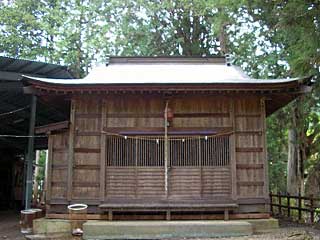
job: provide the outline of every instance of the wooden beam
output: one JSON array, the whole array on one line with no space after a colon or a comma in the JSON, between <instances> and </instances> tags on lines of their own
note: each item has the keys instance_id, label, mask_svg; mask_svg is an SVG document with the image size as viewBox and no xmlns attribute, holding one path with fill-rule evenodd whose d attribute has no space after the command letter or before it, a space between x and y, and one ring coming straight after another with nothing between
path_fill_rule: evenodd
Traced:
<instances>
[{"instance_id":1,"label":"wooden beam","mask_svg":"<svg viewBox=\"0 0 320 240\"><path fill-rule=\"evenodd\" d=\"M264 164L236 164L236 168L239 169L263 169Z\"/></svg>"},{"instance_id":2,"label":"wooden beam","mask_svg":"<svg viewBox=\"0 0 320 240\"><path fill-rule=\"evenodd\" d=\"M26 86L24 87L23 88L23 93L26 94L36 94L37 93L36 89L35 89L31 86Z\"/></svg>"},{"instance_id":3,"label":"wooden beam","mask_svg":"<svg viewBox=\"0 0 320 240\"><path fill-rule=\"evenodd\" d=\"M79 153L100 153L101 151L101 149L99 148L74 148L74 152Z\"/></svg>"},{"instance_id":4,"label":"wooden beam","mask_svg":"<svg viewBox=\"0 0 320 240\"><path fill-rule=\"evenodd\" d=\"M180 215L176 214L173 216L175 221L176 220L192 220L196 219L203 220L221 220L225 217L221 214L191 214L185 215L187 214ZM237 214L229 214L230 219L234 220L239 219L266 219L270 218L270 214L268 213L239 213ZM107 216L100 214L87 214L82 216L84 221L85 220L111 220L112 222L113 218L110 215L112 215L112 210L110 214L109 216L109 212L108 210L108 214ZM45 218L52 219L69 219L69 214L63 213L47 213ZM123 218L122 220L127 220L132 219L130 220L135 220L139 219L139 215L134 216L130 215L126 216L127 215L120 215L124 217ZM148 215L151 217L147 219L156 219L155 218L156 214L152 214L154 215ZM118 215L116 220L120 220ZM158 216L162 217L162 214ZM141 218L145 220L146 220L146 218ZM132 216L131 218L128 216Z\"/></svg>"},{"instance_id":5,"label":"wooden beam","mask_svg":"<svg viewBox=\"0 0 320 240\"><path fill-rule=\"evenodd\" d=\"M242 148L238 147L240 148L236 148L236 152L263 152L263 148L261 147L240 147Z\"/></svg>"},{"instance_id":6,"label":"wooden beam","mask_svg":"<svg viewBox=\"0 0 320 240\"><path fill-rule=\"evenodd\" d=\"M36 127L35 130L36 134L46 133L60 130L69 128L69 121L63 121L59 122L53 123L50 124Z\"/></svg>"},{"instance_id":7,"label":"wooden beam","mask_svg":"<svg viewBox=\"0 0 320 240\"><path fill-rule=\"evenodd\" d=\"M196 128L188 127L181 127L177 128L171 127L168 130L168 134L174 133L179 135L184 132L187 133L192 133L198 135L204 135L228 133L233 130L232 126L228 127L216 127L212 128L202 127L194 127ZM106 127L102 130L107 133L114 133L118 134L123 133L127 133L128 135L133 134L143 134L148 135L152 134L159 133L164 136L164 129L163 127L143 128L132 127L122 128L110 128Z\"/></svg>"},{"instance_id":8,"label":"wooden beam","mask_svg":"<svg viewBox=\"0 0 320 240\"><path fill-rule=\"evenodd\" d=\"M265 185L263 181L255 181L251 182L247 181L240 181L236 183L240 186L263 186Z\"/></svg>"}]
</instances>

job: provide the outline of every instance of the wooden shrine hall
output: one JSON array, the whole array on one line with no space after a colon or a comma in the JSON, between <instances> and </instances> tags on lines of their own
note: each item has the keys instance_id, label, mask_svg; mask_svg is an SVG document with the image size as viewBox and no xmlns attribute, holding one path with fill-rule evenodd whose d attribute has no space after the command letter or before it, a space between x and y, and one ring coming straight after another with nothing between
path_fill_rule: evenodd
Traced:
<instances>
[{"instance_id":1,"label":"wooden shrine hall","mask_svg":"<svg viewBox=\"0 0 320 240\"><path fill-rule=\"evenodd\" d=\"M224 57L110 57L108 65L95 68L86 78L69 80L41 78L24 76L25 93L33 94L51 104L57 109L70 106L70 117L64 121L36 128L36 134L48 134L48 144L49 156L46 207L48 217L66 216L67 205L74 203L83 203L88 205L88 219L127 219L131 217L148 216L158 219L192 219L201 214L213 219L220 216L225 219L229 219L229 213L240 218L269 217L268 203L269 199L268 168L266 153L266 117L287 104L298 96L310 90L310 78L284 79L251 79L237 67L227 63ZM65 104L58 104L63 100Z\"/></svg>"}]
</instances>

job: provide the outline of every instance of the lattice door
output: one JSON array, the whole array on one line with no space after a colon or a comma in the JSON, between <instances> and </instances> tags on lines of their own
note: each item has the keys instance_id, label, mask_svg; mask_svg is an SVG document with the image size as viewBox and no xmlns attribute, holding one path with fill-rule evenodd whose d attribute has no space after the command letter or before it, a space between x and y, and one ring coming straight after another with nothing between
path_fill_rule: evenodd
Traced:
<instances>
[{"instance_id":1,"label":"lattice door","mask_svg":"<svg viewBox=\"0 0 320 240\"><path fill-rule=\"evenodd\" d=\"M204 137L182 137L180 136L170 137L168 143L168 189L166 193L165 187L164 138L155 136L151 137L143 137L141 136L125 138L116 136L108 136L106 144L106 190L107 198L176 198L180 199L207 198L212 198L216 196L229 196L231 191L230 178L231 178L230 167L229 136L224 136L208 138Z\"/></svg>"}]
</instances>

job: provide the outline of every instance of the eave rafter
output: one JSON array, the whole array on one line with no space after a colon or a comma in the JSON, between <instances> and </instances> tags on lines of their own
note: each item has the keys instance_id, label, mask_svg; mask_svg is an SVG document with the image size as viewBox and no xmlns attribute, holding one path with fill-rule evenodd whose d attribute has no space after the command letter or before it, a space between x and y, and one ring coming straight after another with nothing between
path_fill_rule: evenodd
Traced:
<instances>
[{"instance_id":1,"label":"eave rafter","mask_svg":"<svg viewBox=\"0 0 320 240\"><path fill-rule=\"evenodd\" d=\"M185 85L181 86L177 85L163 85L159 86L149 85L133 85L103 86L99 85L81 86L63 86L40 84L35 84L24 88L25 93L32 93L38 95L62 95L85 94L93 94L97 95L102 94L126 94L130 93L139 94L170 93L168 94L183 93L201 93L199 94L213 93L226 94L243 93L264 94L263 95L284 93L297 94L305 93L311 90L310 86L301 85L297 83L290 83L292 84L270 85L266 84L262 85L243 85L243 86L219 84L205 85Z\"/></svg>"}]
</instances>

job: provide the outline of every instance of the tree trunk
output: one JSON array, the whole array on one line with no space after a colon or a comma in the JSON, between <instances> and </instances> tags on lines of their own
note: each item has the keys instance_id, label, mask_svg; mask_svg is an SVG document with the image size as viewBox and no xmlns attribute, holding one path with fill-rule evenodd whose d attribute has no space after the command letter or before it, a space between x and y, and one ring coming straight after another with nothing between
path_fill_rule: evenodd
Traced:
<instances>
[{"instance_id":1,"label":"tree trunk","mask_svg":"<svg viewBox=\"0 0 320 240\"><path fill-rule=\"evenodd\" d=\"M287 174L287 192L293 195L299 193L299 183L298 164L297 137L297 133L296 129L289 129L288 136L288 153Z\"/></svg>"},{"instance_id":2,"label":"tree trunk","mask_svg":"<svg viewBox=\"0 0 320 240\"><path fill-rule=\"evenodd\" d=\"M303 126L302 116L301 112L299 108L299 103L297 99L293 106L292 115L292 126L288 132L288 152L287 175L287 193L294 195L299 193L302 194L304 193L304 162L306 159L306 146L304 143L305 139L304 138L305 134Z\"/></svg>"}]
</instances>

